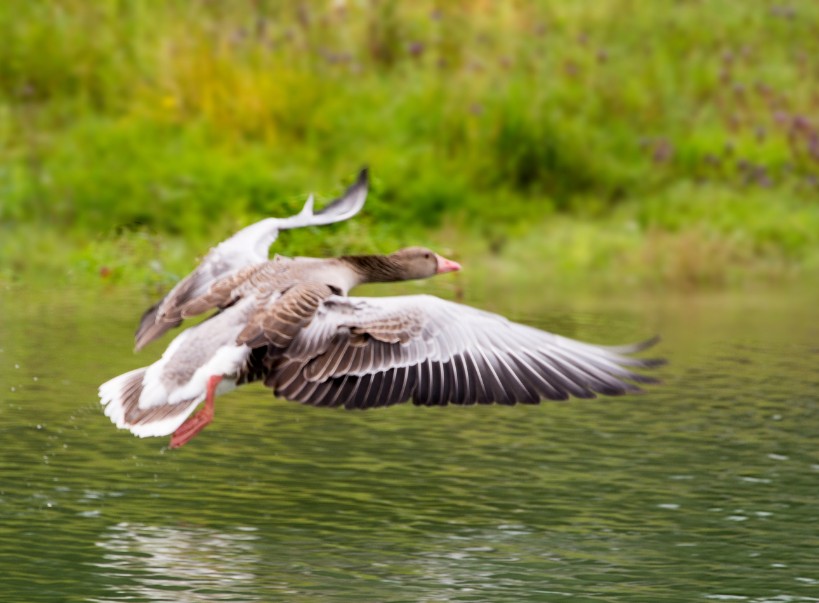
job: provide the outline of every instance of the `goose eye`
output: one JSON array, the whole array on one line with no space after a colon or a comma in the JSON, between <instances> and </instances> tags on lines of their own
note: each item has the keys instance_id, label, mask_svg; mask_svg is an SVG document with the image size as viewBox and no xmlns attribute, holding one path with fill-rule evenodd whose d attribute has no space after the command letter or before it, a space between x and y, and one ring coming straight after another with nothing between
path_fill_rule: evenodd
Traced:
<instances>
[{"instance_id":1,"label":"goose eye","mask_svg":"<svg viewBox=\"0 0 819 603\"><path fill-rule=\"evenodd\" d=\"M429 253L425 253L424 256L425 259L429 259L431 257Z\"/></svg>"}]
</instances>

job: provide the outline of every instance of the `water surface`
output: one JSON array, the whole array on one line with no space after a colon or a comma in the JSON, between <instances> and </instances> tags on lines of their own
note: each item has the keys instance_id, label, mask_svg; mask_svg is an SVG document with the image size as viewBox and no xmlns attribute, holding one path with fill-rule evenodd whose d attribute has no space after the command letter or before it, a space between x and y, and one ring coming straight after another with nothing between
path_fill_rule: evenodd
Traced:
<instances>
[{"instance_id":1,"label":"water surface","mask_svg":"<svg viewBox=\"0 0 819 603\"><path fill-rule=\"evenodd\" d=\"M819 455L815 441L819 424L819 344L815 310L819 295L780 293L693 298L591 299L546 303L479 303L541 327L591 341L622 343L662 331L663 384L640 396L546 404L536 407L418 408L408 405L379 411L349 412L305 407L275 399L260 385L249 386L218 399L216 422L182 450L168 451L165 438L138 439L114 428L100 410L95 388L107 378L158 358L162 343L134 356L131 337L138 315L149 300L140 292L113 290L103 295L7 289L0 300L0 592L8 601L376 601L380 602L663 601L819 601Z\"/></svg>"}]
</instances>

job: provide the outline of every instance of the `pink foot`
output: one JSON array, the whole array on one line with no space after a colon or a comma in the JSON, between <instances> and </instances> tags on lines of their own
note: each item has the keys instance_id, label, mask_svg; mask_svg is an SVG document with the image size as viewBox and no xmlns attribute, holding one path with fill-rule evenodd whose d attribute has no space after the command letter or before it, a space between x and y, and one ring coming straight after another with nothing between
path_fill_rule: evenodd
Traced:
<instances>
[{"instance_id":1,"label":"pink foot","mask_svg":"<svg viewBox=\"0 0 819 603\"><path fill-rule=\"evenodd\" d=\"M214 414L214 406L215 390L218 384L222 380L222 376L211 376L208 381L205 406L192 417L186 420L173 434L170 441L169 448L179 448L188 442L192 439L213 420Z\"/></svg>"},{"instance_id":2,"label":"pink foot","mask_svg":"<svg viewBox=\"0 0 819 603\"><path fill-rule=\"evenodd\" d=\"M177 448L182 446L188 442L194 437L212 421L213 417L213 413L204 408L192 417L187 420L173 433L169 446L171 448Z\"/></svg>"}]
</instances>

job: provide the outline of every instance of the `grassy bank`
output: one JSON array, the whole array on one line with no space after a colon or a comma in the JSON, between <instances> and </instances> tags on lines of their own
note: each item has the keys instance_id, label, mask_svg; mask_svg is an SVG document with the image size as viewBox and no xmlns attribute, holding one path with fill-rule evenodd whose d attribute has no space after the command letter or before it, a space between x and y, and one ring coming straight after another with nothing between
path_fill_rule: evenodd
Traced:
<instances>
[{"instance_id":1,"label":"grassy bank","mask_svg":"<svg viewBox=\"0 0 819 603\"><path fill-rule=\"evenodd\" d=\"M60 282L129 282L165 286L190 268L193 256L251 220L296 210L311 190L324 200L341 191L360 165L369 164L375 179L365 214L356 222L316 232L293 233L281 241L284 252L313 253L384 250L416 241L447 247L509 273L539 271L561 286L591 278L611 286L719 287L754 280L782 280L810 273L819 265L819 7L816 3L711 0L667 3L608 2L461 3L321 2L132 2L59 0L0 4L0 123L0 280L56 279Z\"/></svg>"}]
</instances>

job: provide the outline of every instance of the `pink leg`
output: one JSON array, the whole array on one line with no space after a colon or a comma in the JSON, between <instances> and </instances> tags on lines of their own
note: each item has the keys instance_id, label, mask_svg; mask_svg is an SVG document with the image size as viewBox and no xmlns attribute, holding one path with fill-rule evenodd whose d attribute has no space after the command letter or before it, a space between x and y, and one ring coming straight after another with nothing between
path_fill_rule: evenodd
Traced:
<instances>
[{"instance_id":1,"label":"pink leg","mask_svg":"<svg viewBox=\"0 0 819 603\"><path fill-rule=\"evenodd\" d=\"M214 375L209 378L207 386L206 399L205 406L197 413L185 421L173 434L169 446L171 448L177 448L182 446L188 442L213 420L214 414L214 407L215 391L217 386L223 377Z\"/></svg>"}]
</instances>

